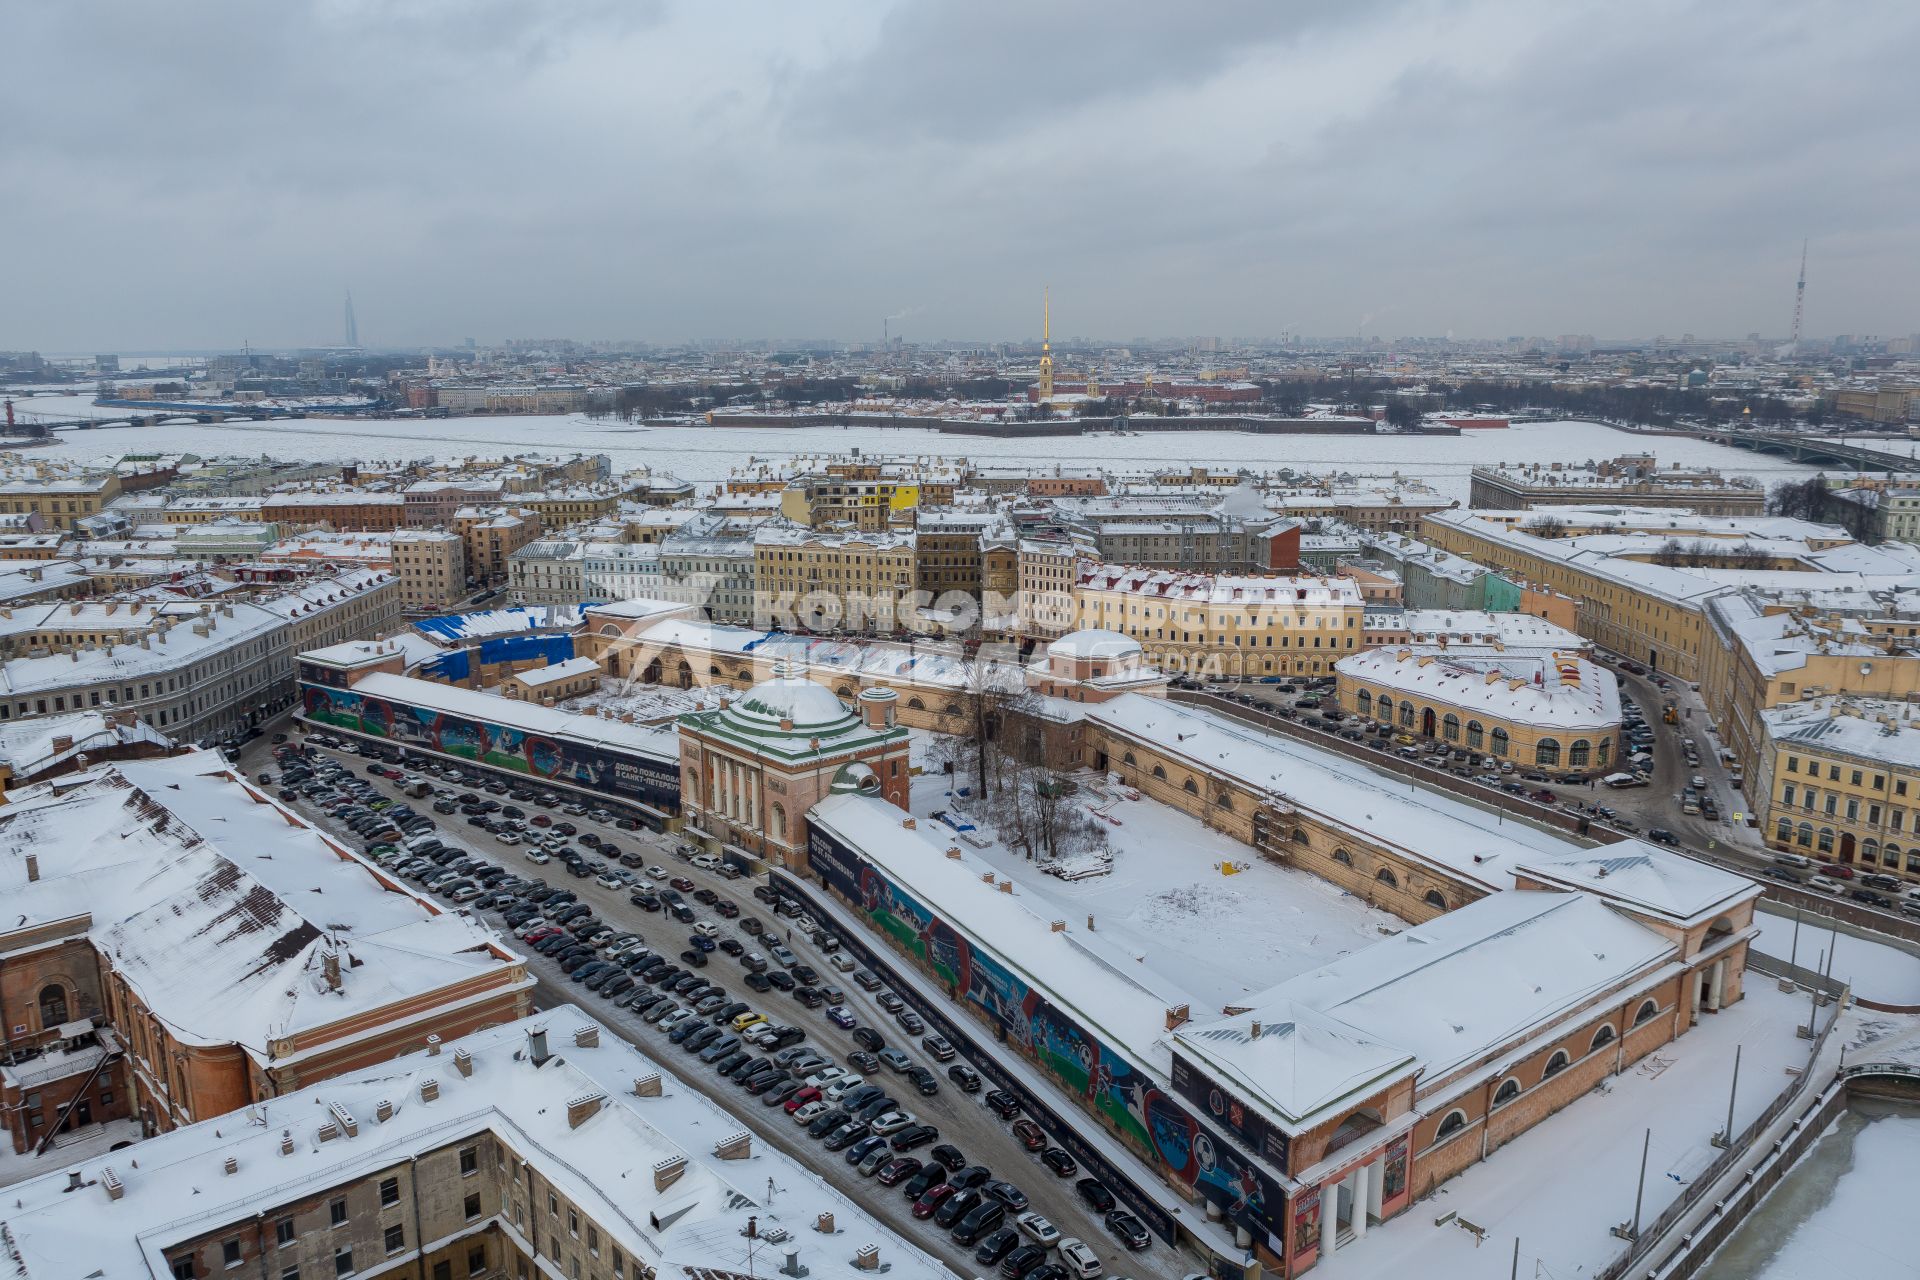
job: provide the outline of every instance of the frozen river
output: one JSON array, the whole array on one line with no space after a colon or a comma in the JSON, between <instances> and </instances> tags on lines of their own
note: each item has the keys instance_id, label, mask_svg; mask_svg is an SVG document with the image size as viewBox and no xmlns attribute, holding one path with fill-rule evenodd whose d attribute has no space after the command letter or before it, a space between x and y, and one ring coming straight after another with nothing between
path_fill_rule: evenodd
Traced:
<instances>
[{"instance_id":1,"label":"frozen river","mask_svg":"<svg viewBox=\"0 0 1920 1280\"><path fill-rule=\"evenodd\" d=\"M1813 473L1812 467L1679 437L1637 437L1591 422L1550 422L1450 436L1260 436L1229 432L1148 433L1117 438L1061 437L1015 440L942 434L930 430L883 428L738 429L697 426L648 427L563 415L500 418L365 421L329 420L112 428L63 433L59 443L32 452L86 460L126 452L190 452L204 457L246 455L326 461L452 458L529 450L605 452L618 470L652 465L694 482L717 482L749 458L774 459L800 454L850 451L1044 465L1102 465L1132 468L1205 464L1419 478L1464 503L1473 465L1596 460L1640 450L1652 450L1661 462L1711 466L1730 474L1754 476L1766 485ZM92 406L90 395L24 399L19 407L36 413L104 417L117 412Z\"/></svg>"},{"instance_id":2,"label":"frozen river","mask_svg":"<svg viewBox=\"0 0 1920 1280\"><path fill-rule=\"evenodd\" d=\"M1920 1108L1860 1099L1823 1136L1698 1275L1700 1280L1912 1280L1920 1274L1905 1206L1920 1194Z\"/></svg>"}]
</instances>

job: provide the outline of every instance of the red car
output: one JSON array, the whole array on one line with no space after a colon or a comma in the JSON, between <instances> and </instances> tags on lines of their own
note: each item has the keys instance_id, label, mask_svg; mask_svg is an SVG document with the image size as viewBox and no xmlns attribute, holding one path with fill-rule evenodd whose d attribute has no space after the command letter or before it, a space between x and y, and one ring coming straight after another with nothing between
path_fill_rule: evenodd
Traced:
<instances>
[{"instance_id":1,"label":"red car","mask_svg":"<svg viewBox=\"0 0 1920 1280\"><path fill-rule=\"evenodd\" d=\"M1031 1120L1023 1117L1012 1124L1012 1132L1029 1152L1039 1151L1047 1146L1047 1139L1043 1131Z\"/></svg>"},{"instance_id":2,"label":"red car","mask_svg":"<svg viewBox=\"0 0 1920 1280\"><path fill-rule=\"evenodd\" d=\"M695 888L694 882L683 876L675 876L670 879L669 884L673 889L683 892L692 892Z\"/></svg>"},{"instance_id":3,"label":"red car","mask_svg":"<svg viewBox=\"0 0 1920 1280\"><path fill-rule=\"evenodd\" d=\"M1826 863L1821 866L1821 872L1831 877L1842 880L1852 880L1855 876L1855 869L1850 865L1839 863Z\"/></svg>"},{"instance_id":4,"label":"red car","mask_svg":"<svg viewBox=\"0 0 1920 1280\"><path fill-rule=\"evenodd\" d=\"M887 1162L878 1172L877 1179L882 1186L894 1186L919 1173L923 1167L921 1161L912 1157L897 1157Z\"/></svg>"},{"instance_id":5,"label":"red car","mask_svg":"<svg viewBox=\"0 0 1920 1280\"><path fill-rule=\"evenodd\" d=\"M944 1200L955 1193L956 1189L951 1183L941 1182L930 1187L913 1205L912 1213L915 1218L922 1219L930 1218Z\"/></svg>"},{"instance_id":6,"label":"red car","mask_svg":"<svg viewBox=\"0 0 1920 1280\"><path fill-rule=\"evenodd\" d=\"M787 1113L791 1114L799 1110L804 1105L821 1097L821 1092L817 1087L809 1086L799 1090L789 1098L784 1105Z\"/></svg>"}]
</instances>

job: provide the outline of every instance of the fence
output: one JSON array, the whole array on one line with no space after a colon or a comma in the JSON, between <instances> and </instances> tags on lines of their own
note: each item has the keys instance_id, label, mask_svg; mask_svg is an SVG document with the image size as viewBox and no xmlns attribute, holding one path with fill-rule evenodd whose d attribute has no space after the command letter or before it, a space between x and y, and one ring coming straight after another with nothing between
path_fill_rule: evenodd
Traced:
<instances>
[{"instance_id":1,"label":"fence","mask_svg":"<svg viewBox=\"0 0 1920 1280\"><path fill-rule=\"evenodd\" d=\"M1704 1171L1694 1176L1672 1204L1642 1229L1625 1254L1595 1274L1594 1280L1619 1280L1662 1244L1670 1231L1709 1194L1732 1168L1747 1155L1757 1139L1804 1095L1813 1082L1813 1071L1807 1070L1769 1104L1766 1109L1741 1131ZM1837 997L1833 1015L1815 1037L1809 1052L1809 1068L1816 1063L1837 1020L1839 999L1846 991L1844 984L1813 975L1816 984L1823 984L1827 994ZM1755 963L1751 954L1749 967L1768 973L1771 967ZM1785 971L1785 965L1772 967Z\"/></svg>"}]
</instances>

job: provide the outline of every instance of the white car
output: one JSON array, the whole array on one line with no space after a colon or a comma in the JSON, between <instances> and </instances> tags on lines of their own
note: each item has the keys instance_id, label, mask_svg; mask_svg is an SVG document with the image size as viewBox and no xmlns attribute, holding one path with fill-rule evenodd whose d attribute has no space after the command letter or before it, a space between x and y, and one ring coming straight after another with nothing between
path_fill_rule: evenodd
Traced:
<instances>
[{"instance_id":1,"label":"white car","mask_svg":"<svg viewBox=\"0 0 1920 1280\"><path fill-rule=\"evenodd\" d=\"M1820 891L1832 894L1840 894L1843 890L1842 884L1832 878L1822 875L1813 875L1807 882L1808 887Z\"/></svg>"},{"instance_id":2,"label":"white car","mask_svg":"<svg viewBox=\"0 0 1920 1280\"><path fill-rule=\"evenodd\" d=\"M719 936L719 928L711 922L702 920L693 926L693 932L703 937L714 938Z\"/></svg>"},{"instance_id":3,"label":"white car","mask_svg":"<svg viewBox=\"0 0 1920 1280\"><path fill-rule=\"evenodd\" d=\"M1060 1233L1044 1215L1031 1211L1018 1215L1016 1222L1020 1231L1042 1247L1051 1247L1061 1239Z\"/></svg>"},{"instance_id":4,"label":"white car","mask_svg":"<svg viewBox=\"0 0 1920 1280\"><path fill-rule=\"evenodd\" d=\"M522 837L516 832L508 830L496 832L494 837L500 844L512 846L522 844Z\"/></svg>"},{"instance_id":5,"label":"white car","mask_svg":"<svg viewBox=\"0 0 1920 1280\"><path fill-rule=\"evenodd\" d=\"M804 1085L824 1090L835 1081L843 1077L847 1074L845 1069L836 1065L830 1065L823 1068L818 1072L805 1078Z\"/></svg>"},{"instance_id":6,"label":"white car","mask_svg":"<svg viewBox=\"0 0 1920 1280\"><path fill-rule=\"evenodd\" d=\"M616 890L624 886L624 880L619 876L609 872L596 878L596 883L605 889Z\"/></svg>"},{"instance_id":7,"label":"white car","mask_svg":"<svg viewBox=\"0 0 1920 1280\"><path fill-rule=\"evenodd\" d=\"M1091 1248L1082 1240L1070 1237L1061 1240L1059 1246L1060 1260L1070 1274L1080 1280L1095 1280L1103 1274L1103 1266Z\"/></svg>"},{"instance_id":8,"label":"white car","mask_svg":"<svg viewBox=\"0 0 1920 1280\"><path fill-rule=\"evenodd\" d=\"M524 855L525 859L537 865L545 865L551 862L551 855L538 848L529 848Z\"/></svg>"},{"instance_id":9,"label":"white car","mask_svg":"<svg viewBox=\"0 0 1920 1280\"><path fill-rule=\"evenodd\" d=\"M669 873L663 868L657 865L649 865L645 871L646 878L656 881L666 881L669 877Z\"/></svg>"},{"instance_id":10,"label":"white car","mask_svg":"<svg viewBox=\"0 0 1920 1280\"><path fill-rule=\"evenodd\" d=\"M831 1109L829 1104L821 1100L816 1099L803 1105L795 1111L792 1118L796 1124L804 1125Z\"/></svg>"},{"instance_id":11,"label":"white car","mask_svg":"<svg viewBox=\"0 0 1920 1280\"><path fill-rule=\"evenodd\" d=\"M827 1100L837 1103L848 1093L865 1083L864 1077L858 1074L842 1075L823 1091Z\"/></svg>"},{"instance_id":12,"label":"white car","mask_svg":"<svg viewBox=\"0 0 1920 1280\"><path fill-rule=\"evenodd\" d=\"M681 1007L660 1020L657 1025L662 1031L670 1031L681 1022L693 1016L691 1011Z\"/></svg>"},{"instance_id":13,"label":"white car","mask_svg":"<svg viewBox=\"0 0 1920 1280\"><path fill-rule=\"evenodd\" d=\"M886 1136L919 1122L912 1114L899 1111L886 1111L871 1122L871 1132L878 1136Z\"/></svg>"},{"instance_id":14,"label":"white car","mask_svg":"<svg viewBox=\"0 0 1920 1280\"><path fill-rule=\"evenodd\" d=\"M447 896L452 903L464 903L482 895L486 890L480 885L470 883L452 891Z\"/></svg>"},{"instance_id":15,"label":"white car","mask_svg":"<svg viewBox=\"0 0 1920 1280\"><path fill-rule=\"evenodd\" d=\"M536 932L552 927L544 917L537 916L526 922L513 931L516 937L523 940Z\"/></svg>"},{"instance_id":16,"label":"white car","mask_svg":"<svg viewBox=\"0 0 1920 1280\"><path fill-rule=\"evenodd\" d=\"M691 865L698 868L709 871L716 870L721 864L719 859L711 855L702 854L691 858Z\"/></svg>"},{"instance_id":17,"label":"white car","mask_svg":"<svg viewBox=\"0 0 1920 1280\"><path fill-rule=\"evenodd\" d=\"M856 962L844 952L836 952L828 957L828 962L832 967L841 972L852 972L856 967Z\"/></svg>"},{"instance_id":18,"label":"white car","mask_svg":"<svg viewBox=\"0 0 1920 1280\"><path fill-rule=\"evenodd\" d=\"M778 1028L769 1022L761 1022L750 1027L740 1034L744 1040L757 1046L763 1046L775 1038Z\"/></svg>"}]
</instances>

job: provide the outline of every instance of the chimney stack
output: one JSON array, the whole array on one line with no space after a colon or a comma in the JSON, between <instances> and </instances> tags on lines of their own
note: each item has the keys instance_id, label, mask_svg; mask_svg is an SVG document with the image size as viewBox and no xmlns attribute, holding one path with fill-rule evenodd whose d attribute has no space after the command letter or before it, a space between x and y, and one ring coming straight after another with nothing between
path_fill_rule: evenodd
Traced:
<instances>
[{"instance_id":1,"label":"chimney stack","mask_svg":"<svg viewBox=\"0 0 1920 1280\"><path fill-rule=\"evenodd\" d=\"M653 1180L656 1193L663 1191L681 1177L686 1170L687 1162L684 1155L677 1155L656 1162L653 1167Z\"/></svg>"},{"instance_id":2,"label":"chimney stack","mask_svg":"<svg viewBox=\"0 0 1920 1280\"><path fill-rule=\"evenodd\" d=\"M818 1214L815 1225L815 1229L824 1234L833 1234L835 1230L834 1216L829 1210Z\"/></svg>"},{"instance_id":3,"label":"chimney stack","mask_svg":"<svg viewBox=\"0 0 1920 1280\"><path fill-rule=\"evenodd\" d=\"M323 974L328 990L338 992L341 988L341 971L338 953L332 950L323 953Z\"/></svg>"},{"instance_id":4,"label":"chimney stack","mask_svg":"<svg viewBox=\"0 0 1920 1280\"><path fill-rule=\"evenodd\" d=\"M422 1102L430 1102L438 1099L440 1088L438 1080L431 1077L421 1081L419 1088L419 1095Z\"/></svg>"},{"instance_id":5,"label":"chimney stack","mask_svg":"<svg viewBox=\"0 0 1920 1280\"><path fill-rule=\"evenodd\" d=\"M223 1165L224 1173L230 1176L236 1174L238 1170L238 1162L236 1157L230 1155L225 1158Z\"/></svg>"},{"instance_id":6,"label":"chimney stack","mask_svg":"<svg viewBox=\"0 0 1920 1280\"><path fill-rule=\"evenodd\" d=\"M599 1110L606 1099L605 1093L595 1091L570 1099L567 1104L567 1121L570 1129L576 1129Z\"/></svg>"},{"instance_id":7,"label":"chimney stack","mask_svg":"<svg viewBox=\"0 0 1920 1280\"><path fill-rule=\"evenodd\" d=\"M528 1056L536 1068L543 1065L550 1057L547 1046L546 1029L542 1026L531 1029L528 1033Z\"/></svg>"},{"instance_id":8,"label":"chimney stack","mask_svg":"<svg viewBox=\"0 0 1920 1280\"><path fill-rule=\"evenodd\" d=\"M853 1260L853 1265L858 1269L866 1271L879 1271L879 1250L877 1245L869 1244L861 1247Z\"/></svg>"},{"instance_id":9,"label":"chimney stack","mask_svg":"<svg viewBox=\"0 0 1920 1280\"><path fill-rule=\"evenodd\" d=\"M283 1156L294 1154L295 1146L290 1130L283 1130L280 1142L280 1151Z\"/></svg>"},{"instance_id":10,"label":"chimney stack","mask_svg":"<svg viewBox=\"0 0 1920 1280\"><path fill-rule=\"evenodd\" d=\"M118 1201L124 1194L124 1186L113 1168L107 1167L102 1169L99 1180L110 1200Z\"/></svg>"},{"instance_id":11,"label":"chimney stack","mask_svg":"<svg viewBox=\"0 0 1920 1280\"><path fill-rule=\"evenodd\" d=\"M593 1048L599 1045L599 1029L596 1025L588 1024L576 1028L574 1035L574 1045L581 1048Z\"/></svg>"},{"instance_id":12,"label":"chimney stack","mask_svg":"<svg viewBox=\"0 0 1920 1280\"><path fill-rule=\"evenodd\" d=\"M40 878L40 869L38 855L33 853L29 853L24 856L26 877L28 882L37 882Z\"/></svg>"},{"instance_id":13,"label":"chimney stack","mask_svg":"<svg viewBox=\"0 0 1920 1280\"><path fill-rule=\"evenodd\" d=\"M463 1047L455 1050L453 1057L454 1069L464 1078L470 1078L473 1070L473 1062L471 1052Z\"/></svg>"},{"instance_id":14,"label":"chimney stack","mask_svg":"<svg viewBox=\"0 0 1920 1280\"><path fill-rule=\"evenodd\" d=\"M1190 1018L1189 1006L1183 1003L1166 1010L1165 1024L1166 1030L1172 1031L1185 1024Z\"/></svg>"},{"instance_id":15,"label":"chimney stack","mask_svg":"<svg viewBox=\"0 0 1920 1280\"><path fill-rule=\"evenodd\" d=\"M751 1154L751 1136L747 1131L741 1130L733 1133L716 1144L714 1148L714 1155L721 1160L741 1160L749 1158Z\"/></svg>"},{"instance_id":16,"label":"chimney stack","mask_svg":"<svg viewBox=\"0 0 1920 1280\"><path fill-rule=\"evenodd\" d=\"M436 1034L429 1034L426 1038L426 1050L428 1056L438 1056L441 1051L442 1042L440 1037Z\"/></svg>"},{"instance_id":17,"label":"chimney stack","mask_svg":"<svg viewBox=\"0 0 1920 1280\"><path fill-rule=\"evenodd\" d=\"M636 1078L633 1085L634 1096L645 1097L662 1097L662 1082L659 1073L653 1072Z\"/></svg>"}]
</instances>

